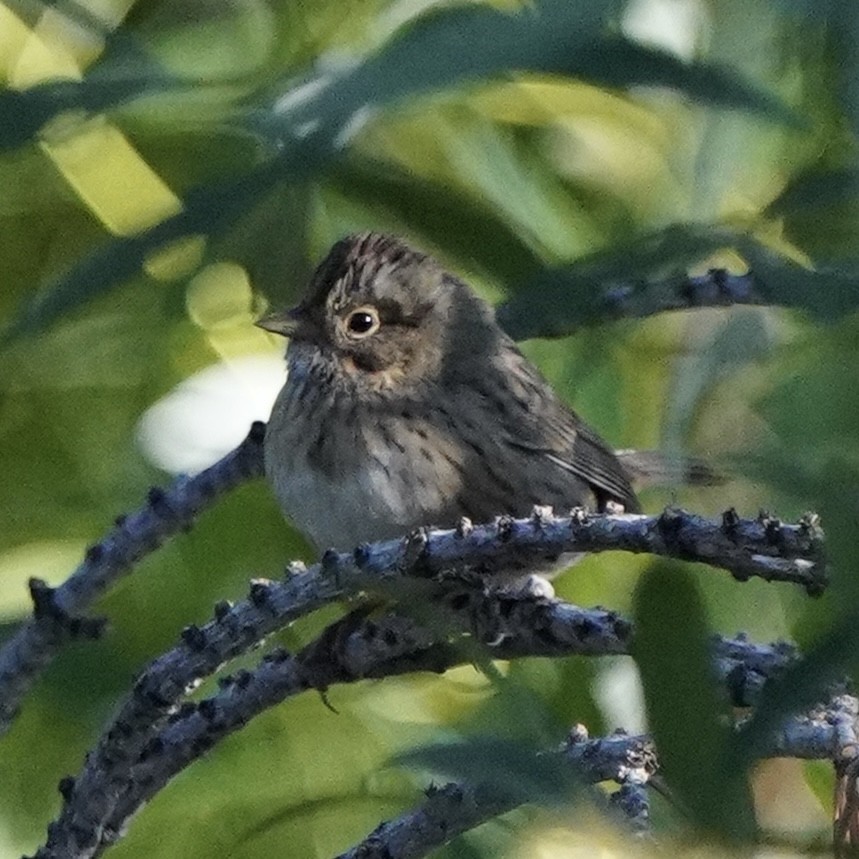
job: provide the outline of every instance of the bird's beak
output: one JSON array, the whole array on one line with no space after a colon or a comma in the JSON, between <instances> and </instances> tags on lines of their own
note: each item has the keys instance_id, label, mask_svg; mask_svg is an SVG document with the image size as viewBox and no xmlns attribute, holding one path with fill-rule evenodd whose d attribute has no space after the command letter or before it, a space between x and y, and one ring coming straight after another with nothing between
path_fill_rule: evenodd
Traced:
<instances>
[{"instance_id":1,"label":"bird's beak","mask_svg":"<svg viewBox=\"0 0 859 859\"><path fill-rule=\"evenodd\" d=\"M305 309L299 305L288 310L270 314L255 322L255 325L267 331L291 338L308 333L311 326Z\"/></svg>"}]
</instances>

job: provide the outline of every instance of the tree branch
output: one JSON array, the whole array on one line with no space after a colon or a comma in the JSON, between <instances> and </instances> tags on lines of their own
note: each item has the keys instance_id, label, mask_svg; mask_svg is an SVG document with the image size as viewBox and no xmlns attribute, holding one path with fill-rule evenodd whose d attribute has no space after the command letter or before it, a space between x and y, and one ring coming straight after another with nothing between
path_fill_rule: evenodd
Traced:
<instances>
[{"instance_id":1,"label":"tree branch","mask_svg":"<svg viewBox=\"0 0 859 859\"><path fill-rule=\"evenodd\" d=\"M723 269L713 269L701 275L675 274L659 279L630 280L618 278L611 264L607 271L605 255L598 253L591 259L563 268L547 271L534 282L496 309L496 316L502 327L516 340L545 336L568 336L583 328L618 319L637 319L672 311L711 307L729 307L737 305L770 306L780 304L777 296L766 295L758 277L751 271L741 274L733 274ZM535 315L532 307L536 295L541 311ZM725 235L725 245L732 245L734 237ZM526 307L532 312L523 312Z\"/></svg>"},{"instance_id":2,"label":"tree branch","mask_svg":"<svg viewBox=\"0 0 859 859\"><path fill-rule=\"evenodd\" d=\"M180 477L169 490L151 489L147 505L127 516L118 516L115 528L99 542L90 547L82 564L63 584L53 589L37 578L29 582L34 606L33 617L0 648L0 736L10 727L28 690L66 641L102 635L105 620L81 616L105 589L132 569L134 565L181 530L189 529L193 518L234 487L263 473L262 446L266 425L256 421L244 442L220 461L192 478ZM496 542L496 550L473 560L460 561L458 553L463 546L444 547L445 540L438 541L439 562L480 564L486 572L503 564L538 563L533 542L542 542L548 559L562 553L571 535L581 551L597 552L612 549L659 554L721 566L741 579L752 576L799 583L811 593L819 593L827 583L821 559L822 540L815 517L809 516L797 526L785 526L763 514L755 521L740 519L732 509L724 514L721 528L681 511L666 510L660 518L641 517L636 525L576 511L570 536L552 515L537 513L523 531L521 524L506 517L478 532L478 538ZM470 536L473 527L465 519L454 533L460 537ZM552 534L538 533L544 523ZM517 528L522 533L510 540Z\"/></svg>"},{"instance_id":3,"label":"tree branch","mask_svg":"<svg viewBox=\"0 0 859 859\"><path fill-rule=\"evenodd\" d=\"M337 859L419 859L469 830L522 804L521 798L499 796L498 792L485 785L449 784L438 790L431 790L425 803L393 820L383 823L360 843L340 855ZM582 726L576 726L560 755L574 770L581 780L591 784L611 780L640 787L648 782L658 767L655 749L648 735L631 736L621 733L591 740ZM811 714L787 719L764 754L768 757L793 757L807 759L833 759L840 753L841 741L837 725L845 709L855 706L856 700L843 696L832 701L829 706ZM643 822L647 814L639 807L633 821Z\"/></svg>"},{"instance_id":4,"label":"tree branch","mask_svg":"<svg viewBox=\"0 0 859 859\"><path fill-rule=\"evenodd\" d=\"M122 782L118 771L90 772L88 782L64 786L68 804L53 830L47 847L39 856L55 856L67 830L78 842L91 840L82 834L91 829L98 841L92 854L78 852L74 855L97 855L121 835L133 814L183 769L217 743L269 707L310 688L325 691L330 685L421 671L442 672L453 666L473 661L474 649L439 639L439 630L431 630L402 615L390 614L376 620L366 617L366 609L358 609L330 626L320 637L294 656L280 650L266 656L254 672L244 671L221 680L221 693L197 704L185 704L159 733L148 740ZM520 595L472 591L468 600L456 589L445 598L444 636L461 642L460 633L469 631L482 642L497 641L487 655L496 660L532 655L610 654L627 653L632 639L630 622L602 609L584 610L568 604ZM762 687L767 675L775 675L795 658L794 650L784 645L764 646L750 644L742 638L731 640L716 638L713 644L715 670L733 697L741 687L746 698L733 703L746 704ZM140 738L123 733L114 738L113 753L126 759L140 746ZM117 798L109 818L93 819L104 794Z\"/></svg>"},{"instance_id":5,"label":"tree branch","mask_svg":"<svg viewBox=\"0 0 859 859\"><path fill-rule=\"evenodd\" d=\"M102 840L102 830L141 753L167 717L175 710L176 702L204 678L272 632L334 600L366 588L392 595L408 581L407 593L413 597L416 584L430 587L434 577L451 577L457 570L471 576L538 566L566 552L621 550L659 554L723 566L742 579L754 574L802 584L811 592L820 589L825 581L820 555L822 537L813 520L790 526L769 518L745 520L728 513L717 523L674 509L657 516L590 514L580 510L567 517L554 517L547 508L536 508L533 517L517 520L505 516L490 525L474 526L465 520L454 530L419 530L405 539L360 546L352 553L326 552L321 562L280 582L254 581L248 599L236 605L217 605L214 619L203 627L189 626L183 631L181 644L154 661L138 678L130 695L88 759L80 778L66 792L64 811L40 857L91 856Z\"/></svg>"},{"instance_id":6,"label":"tree branch","mask_svg":"<svg viewBox=\"0 0 859 859\"><path fill-rule=\"evenodd\" d=\"M181 477L167 490L151 489L146 506L127 516L117 517L115 528L103 539L89 548L82 563L64 583L54 589L38 578L30 581L30 590L34 605L33 616L0 649L0 736L10 727L26 694L41 671L49 665L63 644L73 639L98 637L104 630L105 620L80 616L105 589L130 571L134 565L177 533L189 529L194 517L236 486L262 474L262 442L266 425L256 422L241 445L214 465L193 477Z\"/></svg>"},{"instance_id":7,"label":"tree branch","mask_svg":"<svg viewBox=\"0 0 859 859\"><path fill-rule=\"evenodd\" d=\"M773 301L762 294L753 272L736 275L722 269L712 269L701 275L683 275L659 281L649 281L645 284L615 283L606 287L601 298L601 305L606 318L640 318L669 311L707 307L729 307L737 305L772 305Z\"/></svg>"}]
</instances>

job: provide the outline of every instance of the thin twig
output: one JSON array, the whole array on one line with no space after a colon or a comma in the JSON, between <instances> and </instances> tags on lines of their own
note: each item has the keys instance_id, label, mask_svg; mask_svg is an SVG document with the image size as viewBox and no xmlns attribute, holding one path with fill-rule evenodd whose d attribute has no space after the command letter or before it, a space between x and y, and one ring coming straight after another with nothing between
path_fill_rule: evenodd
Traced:
<instances>
[{"instance_id":1,"label":"thin twig","mask_svg":"<svg viewBox=\"0 0 859 859\"><path fill-rule=\"evenodd\" d=\"M167 490L153 488L144 507L126 516L117 517L115 528L103 539L89 548L82 563L64 583L53 589L37 578L30 581L30 589L34 604L33 616L0 649L0 736L10 727L28 690L66 642L78 638L92 638L101 635L105 625L103 619L82 616L100 594L118 579L130 572L136 563L162 545L172 536L191 527L194 517L236 486L262 473L262 443L265 425L256 422L243 443L214 465L193 477L181 477Z\"/></svg>"}]
</instances>

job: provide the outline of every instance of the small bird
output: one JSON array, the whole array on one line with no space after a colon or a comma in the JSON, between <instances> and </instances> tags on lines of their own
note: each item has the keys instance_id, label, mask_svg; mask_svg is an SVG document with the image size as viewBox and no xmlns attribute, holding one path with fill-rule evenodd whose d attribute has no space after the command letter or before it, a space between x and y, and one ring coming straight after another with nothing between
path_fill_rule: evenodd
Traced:
<instances>
[{"instance_id":1,"label":"small bird","mask_svg":"<svg viewBox=\"0 0 859 859\"><path fill-rule=\"evenodd\" d=\"M350 549L359 544L400 536L421 525L453 527L462 516L481 523L501 514L526 516L536 504L567 510L577 505L602 510L611 501L634 513L640 509L627 469L611 448L560 399L495 321L492 307L430 257L391 236L368 232L339 240L313 274L307 293L296 307L260 320L259 327L289 337L286 382L275 402L265 437L265 471L283 511L318 548ZM637 454L630 454L625 461L634 467Z\"/></svg>"}]
</instances>

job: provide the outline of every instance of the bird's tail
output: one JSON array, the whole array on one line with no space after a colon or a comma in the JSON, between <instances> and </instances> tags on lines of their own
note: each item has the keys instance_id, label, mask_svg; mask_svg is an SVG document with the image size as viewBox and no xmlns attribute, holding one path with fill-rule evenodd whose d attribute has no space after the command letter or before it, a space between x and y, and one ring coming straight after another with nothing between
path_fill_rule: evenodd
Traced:
<instances>
[{"instance_id":1,"label":"bird's tail","mask_svg":"<svg viewBox=\"0 0 859 859\"><path fill-rule=\"evenodd\" d=\"M657 450L637 450L627 449L614 452L637 490L651 486L680 485L695 486L716 485L724 482L725 479L701 458L671 455Z\"/></svg>"}]
</instances>

